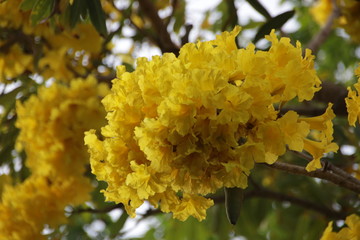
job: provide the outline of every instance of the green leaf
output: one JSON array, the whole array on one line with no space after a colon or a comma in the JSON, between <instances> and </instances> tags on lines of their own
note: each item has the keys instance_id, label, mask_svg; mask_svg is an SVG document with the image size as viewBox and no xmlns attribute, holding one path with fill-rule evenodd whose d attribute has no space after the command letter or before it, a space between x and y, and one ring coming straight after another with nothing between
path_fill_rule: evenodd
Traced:
<instances>
[{"instance_id":1,"label":"green leaf","mask_svg":"<svg viewBox=\"0 0 360 240\"><path fill-rule=\"evenodd\" d=\"M82 11L87 8L86 0L75 0L72 5L69 6L69 12L70 10L69 17L69 24L71 28L75 27L78 22L79 22Z\"/></svg>"},{"instance_id":2,"label":"green leaf","mask_svg":"<svg viewBox=\"0 0 360 240\"><path fill-rule=\"evenodd\" d=\"M34 6L37 0L25 0L21 3L20 8L22 10L27 11L31 10Z\"/></svg>"},{"instance_id":3,"label":"green leaf","mask_svg":"<svg viewBox=\"0 0 360 240\"><path fill-rule=\"evenodd\" d=\"M113 238L117 236L120 231L123 227L125 223L129 216L124 212L116 222L111 226L110 231L110 237Z\"/></svg>"},{"instance_id":4,"label":"green leaf","mask_svg":"<svg viewBox=\"0 0 360 240\"><path fill-rule=\"evenodd\" d=\"M21 86L17 88L16 88L9 92L5 94L1 94L0 97L0 105L4 107L5 108L5 112L11 108L12 107L13 107L16 100L16 98L17 94L23 90L25 89L23 88L25 87Z\"/></svg>"},{"instance_id":5,"label":"green leaf","mask_svg":"<svg viewBox=\"0 0 360 240\"><path fill-rule=\"evenodd\" d=\"M272 29L280 29L290 18L294 16L295 12L296 11L292 10L283 13L269 20L263 25L261 26L256 35L253 42L255 43L266 35L270 33Z\"/></svg>"},{"instance_id":6,"label":"green leaf","mask_svg":"<svg viewBox=\"0 0 360 240\"><path fill-rule=\"evenodd\" d=\"M50 16L54 7L55 0L37 0L32 9L32 11L30 17L32 24L35 25L39 23L41 21L45 19Z\"/></svg>"},{"instance_id":7,"label":"green leaf","mask_svg":"<svg viewBox=\"0 0 360 240\"><path fill-rule=\"evenodd\" d=\"M243 194L244 190L240 188L224 188L225 194L225 202L226 212L228 219L231 224L235 225L240 215L240 212L243 200Z\"/></svg>"},{"instance_id":8,"label":"green leaf","mask_svg":"<svg viewBox=\"0 0 360 240\"><path fill-rule=\"evenodd\" d=\"M270 14L262 4L257 0L247 0L248 3L256 10L267 19L271 19L272 18Z\"/></svg>"},{"instance_id":9,"label":"green leaf","mask_svg":"<svg viewBox=\"0 0 360 240\"><path fill-rule=\"evenodd\" d=\"M91 21L94 26L99 33L101 35L104 37L108 36L107 35L106 21L105 14L102 8L100 0L86 0L87 5L90 18Z\"/></svg>"}]
</instances>

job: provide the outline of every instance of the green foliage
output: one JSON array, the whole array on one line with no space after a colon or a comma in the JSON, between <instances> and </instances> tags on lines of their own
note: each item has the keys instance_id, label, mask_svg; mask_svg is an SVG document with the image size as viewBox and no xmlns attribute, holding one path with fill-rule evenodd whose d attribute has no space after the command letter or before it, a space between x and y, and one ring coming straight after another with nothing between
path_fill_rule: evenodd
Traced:
<instances>
[{"instance_id":1,"label":"green foliage","mask_svg":"<svg viewBox=\"0 0 360 240\"><path fill-rule=\"evenodd\" d=\"M255 43L259 40L263 38L264 36L269 34L270 33L272 29L280 29L288 20L294 16L295 12L293 9L292 11L288 11L280 14L270 19L260 27L257 33L254 38L253 42Z\"/></svg>"}]
</instances>

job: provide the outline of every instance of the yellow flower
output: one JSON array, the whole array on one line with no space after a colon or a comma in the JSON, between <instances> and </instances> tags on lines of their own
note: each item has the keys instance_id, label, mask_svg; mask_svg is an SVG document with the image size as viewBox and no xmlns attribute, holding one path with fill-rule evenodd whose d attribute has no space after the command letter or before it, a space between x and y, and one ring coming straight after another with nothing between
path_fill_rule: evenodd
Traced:
<instances>
[{"instance_id":1,"label":"yellow flower","mask_svg":"<svg viewBox=\"0 0 360 240\"><path fill-rule=\"evenodd\" d=\"M354 84L354 85L356 91L351 90L350 86L348 89L348 95L345 99L346 104L348 113L348 121L350 125L355 126L356 121L359 121L360 119L360 98L358 94L360 92L360 66L355 70L355 74L359 77L358 80L358 82Z\"/></svg>"},{"instance_id":2,"label":"yellow flower","mask_svg":"<svg viewBox=\"0 0 360 240\"><path fill-rule=\"evenodd\" d=\"M360 3L355 0L337 0L336 2L338 7L340 8L341 15L336 21L336 25L343 28L351 37L355 42L360 42L360 35L358 30L360 26L360 19L359 15L360 9ZM329 17L333 10L333 0L320 0L318 4L313 7L310 11L315 19L315 21L322 25L324 25Z\"/></svg>"},{"instance_id":3,"label":"yellow flower","mask_svg":"<svg viewBox=\"0 0 360 240\"><path fill-rule=\"evenodd\" d=\"M358 240L360 236L360 217L354 214L353 214L349 216L348 216L345 221L346 227L342 228L339 232L332 232L332 222L329 223L322 236L320 240Z\"/></svg>"},{"instance_id":4,"label":"yellow flower","mask_svg":"<svg viewBox=\"0 0 360 240\"><path fill-rule=\"evenodd\" d=\"M185 44L181 49L179 57L169 53L149 59L143 58L137 59L137 69L131 73L126 72L124 66L117 67L117 78L113 80L112 91L102 101L107 112L108 124L100 130L104 140L98 138L94 130L88 131L85 137L85 143L89 148L92 171L98 179L108 182L108 188L103 192L107 200L123 203L126 210L131 216L135 216L135 209L147 200L153 205L165 212L172 212L174 217L183 220L191 216L203 221L206 215L206 209L212 205L212 201L204 196L215 192L222 187L232 187L247 188L247 177L256 162L274 163L286 150L286 145L293 150L302 151L311 125L300 120L297 114L290 112L280 119L274 106L297 97L300 101L310 100L319 88L320 82L313 67L313 57L308 50L304 58L299 44L294 47L286 37L278 40L273 31L267 38L272 44L269 51L256 51L253 43L244 49L236 49L235 38L241 28L236 26L232 32L224 32L212 41Z\"/></svg>"},{"instance_id":5,"label":"yellow flower","mask_svg":"<svg viewBox=\"0 0 360 240\"><path fill-rule=\"evenodd\" d=\"M332 0L319 0L310 10L310 12L318 24L323 25L325 24L333 9L333 7Z\"/></svg>"},{"instance_id":6,"label":"yellow flower","mask_svg":"<svg viewBox=\"0 0 360 240\"><path fill-rule=\"evenodd\" d=\"M90 77L84 81L80 79L72 81L69 87L62 84L54 84L48 88L44 87L39 88L37 96L33 95L24 103L17 102L17 119L16 126L21 129L17 141L17 150L25 149L27 157L25 164L29 167L32 174L24 182L14 186L5 186L0 204L0 239L46 239L41 234L44 224L48 224L51 228L55 228L65 223L64 208L68 205L79 205L90 198L89 194L93 187L90 182L84 175L88 157L83 141L84 131L93 128L98 128L103 124L104 110L100 103L99 97L107 90L102 86L98 86L94 78Z\"/></svg>"},{"instance_id":7,"label":"yellow flower","mask_svg":"<svg viewBox=\"0 0 360 240\"><path fill-rule=\"evenodd\" d=\"M37 96L31 96L24 104L17 102L17 112L18 118L16 125L21 130L17 140L17 150L24 148L27 154L27 159L26 164L34 173L47 176L56 172L67 173L71 174L77 171L83 172L83 166L86 164L88 155L83 146L83 137L84 131L92 128L101 126L103 122L104 111L98 99L98 91L95 78L89 77L87 81L77 80L72 81L70 88L59 84L54 84L48 88L44 87L40 88Z\"/></svg>"},{"instance_id":8,"label":"yellow flower","mask_svg":"<svg viewBox=\"0 0 360 240\"><path fill-rule=\"evenodd\" d=\"M317 133L313 140L309 139L304 139L304 150L308 152L314 158L306 167L306 171L313 171L322 167L321 164L320 159L325 153L334 152L338 151L338 145L332 142L333 138L332 133L333 135L333 125L331 120L336 116L331 108L333 104L329 103L329 105L324 114L316 117L306 118L299 118L305 123L309 124L310 128Z\"/></svg>"},{"instance_id":9,"label":"yellow flower","mask_svg":"<svg viewBox=\"0 0 360 240\"><path fill-rule=\"evenodd\" d=\"M331 220L328 225L323 234L320 240L346 240L344 239L338 234L334 232L332 232L332 227L333 223Z\"/></svg>"},{"instance_id":10,"label":"yellow flower","mask_svg":"<svg viewBox=\"0 0 360 240\"><path fill-rule=\"evenodd\" d=\"M19 45L18 46L17 44L12 46L6 54L1 53L0 56L0 83L5 83L6 81L16 77L22 74L27 70L31 70L32 69L31 65L32 65L33 58L32 55L23 53ZM1 47L1 43L0 41L0 45Z\"/></svg>"},{"instance_id":11,"label":"yellow flower","mask_svg":"<svg viewBox=\"0 0 360 240\"><path fill-rule=\"evenodd\" d=\"M15 186L9 185L5 188L0 206L0 239L45 239L45 237L40 235L45 223L51 227L55 227L66 222L64 211L65 206L70 205L77 205L89 199L89 192L92 188L87 179L76 177L69 177L65 179L53 178L33 175L20 184Z\"/></svg>"}]
</instances>

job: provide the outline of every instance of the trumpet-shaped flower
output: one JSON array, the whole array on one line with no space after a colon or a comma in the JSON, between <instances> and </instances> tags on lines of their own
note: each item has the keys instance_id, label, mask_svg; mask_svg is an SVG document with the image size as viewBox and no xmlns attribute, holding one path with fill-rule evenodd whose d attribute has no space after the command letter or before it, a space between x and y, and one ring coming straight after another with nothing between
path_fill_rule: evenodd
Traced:
<instances>
[{"instance_id":1,"label":"trumpet-shaped flower","mask_svg":"<svg viewBox=\"0 0 360 240\"><path fill-rule=\"evenodd\" d=\"M108 182L108 188L103 192L107 200L123 203L128 213L134 216L135 209L146 200L165 212L172 212L174 217L184 221L190 215L202 221L206 215L206 210L214 203L207 196L222 187L233 187L246 188L248 176L255 163L264 162L272 165L286 150L286 146L293 150L302 151L305 147L305 140L311 128L311 124L302 119L293 111L281 116L275 107L297 97L299 101L310 100L320 88L320 81L315 72L313 65L313 57L308 50L303 58L300 43L295 46L291 45L288 38L278 39L273 31L267 38L272 44L269 51L256 51L253 43L244 49L237 49L234 39L240 30L238 26L231 32L224 32L213 41L190 43L183 46L178 57L170 53L154 57L150 60L143 58L137 59L137 69L131 73L126 72L124 66L118 67L111 92L103 100L107 115L108 124L101 129L102 141L97 136L95 130L87 131L84 142L90 149L92 171L98 179ZM326 143L331 140L327 128L322 127L317 130L325 133L321 137L328 137ZM323 117L324 122L330 120Z\"/></svg>"}]
</instances>

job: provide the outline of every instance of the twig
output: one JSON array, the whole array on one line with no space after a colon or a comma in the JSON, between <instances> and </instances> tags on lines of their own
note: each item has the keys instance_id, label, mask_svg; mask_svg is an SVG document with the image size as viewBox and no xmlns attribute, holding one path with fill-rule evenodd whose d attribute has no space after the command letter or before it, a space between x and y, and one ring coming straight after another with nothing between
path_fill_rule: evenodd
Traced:
<instances>
[{"instance_id":1,"label":"twig","mask_svg":"<svg viewBox=\"0 0 360 240\"><path fill-rule=\"evenodd\" d=\"M153 4L150 0L139 0L139 5L143 13L147 16L156 32L159 38L159 46L162 52L172 52L177 55L178 55L179 49L172 41L169 33L168 32L165 24L158 14L157 10Z\"/></svg>"},{"instance_id":2,"label":"twig","mask_svg":"<svg viewBox=\"0 0 360 240\"><path fill-rule=\"evenodd\" d=\"M338 6L337 5L336 0L332 0L333 9L325 24L320 31L310 42L307 47L308 48L312 50L313 54L316 54L318 51L323 42L325 42L328 37L330 34L332 29L332 25L333 25L335 19L340 16L340 10Z\"/></svg>"},{"instance_id":3,"label":"twig","mask_svg":"<svg viewBox=\"0 0 360 240\"><path fill-rule=\"evenodd\" d=\"M108 207L100 209L88 208L82 208L74 209L73 211L67 212L70 214L74 214L89 213L99 214L100 213L107 213L115 209L123 209L123 204L119 203L119 204L112 205Z\"/></svg>"},{"instance_id":4,"label":"twig","mask_svg":"<svg viewBox=\"0 0 360 240\"><path fill-rule=\"evenodd\" d=\"M273 199L282 202L289 202L305 208L308 209L318 212L330 218L337 219L345 219L347 215L345 212L339 212L328 208L322 205L317 204L297 197L284 194L265 189L260 189L262 190L253 190L245 193L245 198L257 197Z\"/></svg>"},{"instance_id":5,"label":"twig","mask_svg":"<svg viewBox=\"0 0 360 240\"><path fill-rule=\"evenodd\" d=\"M289 173L306 176L315 177L321 179L327 180L337 185L348 189L359 194L360 194L360 185L355 183L347 178L345 178L334 173L333 172L318 170L310 172L306 171L305 167L300 166L282 162L277 161L271 165L265 163L261 164L264 165L268 167L278 169Z\"/></svg>"},{"instance_id":6,"label":"twig","mask_svg":"<svg viewBox=\"0 0 360 240\"><path fill-rule=\"evenodd\" d=\"M323 169L322 171L328 171L332 172L337 175L345 179L354 183L355 184L360 185L360 180L359 180L355 178L345 171L340 168L337 167L331 163L327 161L321 160L321 162ZM309 155L303 152L291 151L293 153L298 156L299 156L304 159L305 159L310 162L311 161L314 159Z\"/></svg>"},{"instance_id":7,"label":"twig","mask_svg":"<svg viewBox=\"0 0 360 240\"><path fill-rule=\"evenodd\" d=\"M263 187L256 184L259 187L249 191L245 191L244 196L245 201L254 197L272 199L279 202L288 202L307 209L317 212L329 218L334 219L345 219L348 213L341 211L336 211L332 209L322 205L294 196L292 196L278 192L263 188ZM224 196L218 196L213 198L214 202L218 204L224 203Z\"/></svg>"}]
</instances>

